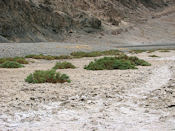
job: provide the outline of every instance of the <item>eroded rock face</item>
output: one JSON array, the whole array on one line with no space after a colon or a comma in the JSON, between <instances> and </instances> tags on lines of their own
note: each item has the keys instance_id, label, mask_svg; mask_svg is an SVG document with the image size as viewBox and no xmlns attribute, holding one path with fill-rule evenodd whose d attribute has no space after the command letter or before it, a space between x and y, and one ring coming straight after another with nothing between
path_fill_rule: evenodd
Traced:
<instances>
[{"instance_id":1,"label":"eroded rock face","mask_svg":"<svg viewBox=\"0 0 175 131\"><path fill-rule=\"evenodd\" d=\"M3 43L9 42L7 39L0 35L0 42Z\"/></svg>"},{"instance_id":2,"label":"eroded rock face","mask_svg":"<svg viewBox=\"0 0 175 131\"><path fill-rule=\"evenodd\" d=\"M108 22L113 25L118 26L121 20L127 17L130 21L135 20L140 17L144 17L144 13L150 9L154 9L156 8L163 7L174 0L116 0L111 0L107 1L103 0L91 0L87 1L81 0L63 0L65 1L59 0L0 0L0 27L1 43L5 39L10 41L19 42L28 42L51 41L58 41L63 40L65 36L67 36L69 32L73 30L82 31L89 33L96 32L102 29L102 22Z\"/></svg>"},{"instance_id":3,"label":"eroded rock face","mask_svg":"<svg viewBox=\"0 0 175 131\"><path fill-rule=\"evenodd\" d=\"M71 26L73 22L71 18L70 17L61 15L57 13L53 13L52 11L47 8L42 7L42 6L38 7L31 3L32 2L27 2L23 0L0 0L0 13L1 11L0 18L0 34L4 37L14 41L18 41L17 39L21 39L20 41L47 41L47 37L50 38L57 40L62 39L58 36L62 34L64 30L68 30Z\"/></svg>"}]
</instances>

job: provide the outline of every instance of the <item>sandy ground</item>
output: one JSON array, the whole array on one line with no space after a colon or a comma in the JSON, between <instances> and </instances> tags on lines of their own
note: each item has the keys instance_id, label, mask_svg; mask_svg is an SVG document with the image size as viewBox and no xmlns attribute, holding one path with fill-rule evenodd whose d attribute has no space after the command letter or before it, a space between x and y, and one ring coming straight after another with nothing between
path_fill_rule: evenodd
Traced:
<instances>
[{"instance_id":1,"label":"sandy ground","mask_svg":"<svg viewBox=\"0 0 175 131\"><path fill-rule=\"evenodd\" d=\"M138 130L145 131L166 131L175 130L175 51L169 52L157 52L151 53L161 57L156 58L147 57L151 54L145 53L138 54L137 56L146 60L153 64L149 67L141 67L137 70L131 70L89 71L83 69L84 65L85 65L95 58L85 58L68 60L78 67L76 69L58 70L62 73L65 73L69 75L72 81L71 83L59 84L29 84L24 82L24 78L35 70L43 70L52 68L57 61L31 60L36 62L25 66L25 68L17 69L0 69L0 130L62 130L76 130L85 131L90 130L94 131L98 130L121 131L134 131Z\"/></svg>"}]
</instances>

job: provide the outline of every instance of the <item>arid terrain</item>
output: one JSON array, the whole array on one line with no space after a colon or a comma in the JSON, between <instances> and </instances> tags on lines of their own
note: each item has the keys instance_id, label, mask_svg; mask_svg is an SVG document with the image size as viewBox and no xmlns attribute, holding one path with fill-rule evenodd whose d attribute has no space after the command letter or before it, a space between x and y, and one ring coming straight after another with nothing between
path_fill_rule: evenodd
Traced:
<instances>
[{"instance_id":1,"label":"arid terrain","mask_svg":"<svg viewBox=\"0 0 175 131\"><path fill-rule=\"evenodd\" d=\"M136 25L140 25L142 28L142 24L152 19L162 16L162 11L164 15L168 15L172 13L172 9L175 4L174 0L114 0L54 0L0 0L0 42L6 42L4 43L13 42L22 42L26 43L31 42L59 42L64 41L70 37L74 39L76 38L71 36L81 37L81 35L86 36L91 36L96 37L99 35L119 35L131 29ZM153 25L150 27L145 26L144 29L151 28L157 28ZM141 29L141 35L144 35L144 31ZM151 36L155 34L150 32L149 32ZM168 28L169 24L164 23ZM169 20L170 24L173 21ZM91 40L90 38L85 41ZM157 26L160 27L159 23ZM116 40L113 41L116 43Z\"/></svg>"},{"instance_id":2,"label":"arid terrain","mask_svg":"<svg viewBox=\"0 0 175 131\"><path fill-rule=\"evenodd\" d=\"M94 51L104 51L112 49L116 49L124 52L129 56L136 56L150 63L152 66L138 66L138 69L130 70L109 70L95 71L85 70L83 67L99 57L92 57L76 58L64 60L47 60L27 58L30 64L25 64L23 68L13 69L0 68L0 131L12 130L19 131L29 130L34 131L38 130L47 131L71 131L136 131L175 131L175 0L70 0L0 0L0 58L13 57L22 57L33 54L39 54L56 56L69 54L76 51L83 51L87 52ZM69 61L78 68L73 69L58 69L57 72L66 73L70 78L72 83L54 84L47 83L39 84L30 84L24 81L27 76L37 70L47 70L52 68L56 62ZM130 51L135 49L144 50L160 49L151 52L131 53Z\"/></svg>"},{"instance_id":3,"label":"arid terrain","mask_svg":"<svg viewBox=\"0 0 175 131\"><path fill-rule=\"evenodd\" d=\"M27 84L24 80L28 74L33 72L35 70L44 70L52 68L57 61L36 60L28 59L36 63L31 63L20 69L0 69L0 88L1 86L0 95L0 130L8 130L6 129L14 130L120 130L124 131L129 129L133 131L138 130L161 131L169 131L175 129L175 60L175 51L173 50L169 52L161 52L157 51L152 53L143 53L137 54L138 57L148 61L153 65L149 67L141 67L137 70L88 71L82 68L95 58L86 58L67 60L77 66L77 69L69 69L57 70L69 75L72 81L71 83L61 84ZM148 56L153 54L159 56L154 58Z\"/></svg>"}]
</instances>

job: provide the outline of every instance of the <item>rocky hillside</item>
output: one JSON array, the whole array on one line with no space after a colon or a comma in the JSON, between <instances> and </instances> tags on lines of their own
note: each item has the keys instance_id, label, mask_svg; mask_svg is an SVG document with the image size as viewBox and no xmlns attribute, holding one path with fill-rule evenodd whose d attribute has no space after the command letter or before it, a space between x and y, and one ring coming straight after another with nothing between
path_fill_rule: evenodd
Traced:
<instances>
[{"instance_id":1,"label":"rocky hillside","mask_svg":"<svg viewBox=\"0 0 175 131\"><path fill-rule=\"evenodd\" d=\"M67 36L72 33L87 33L99 32L105 29L104 24L119 26L121 21L126 21L132 23L139 22L147 18L151 14L175 3L175 0L0 0L0 42L29 42L52 41L62 41Z\"/></svg>"}]
</instances>

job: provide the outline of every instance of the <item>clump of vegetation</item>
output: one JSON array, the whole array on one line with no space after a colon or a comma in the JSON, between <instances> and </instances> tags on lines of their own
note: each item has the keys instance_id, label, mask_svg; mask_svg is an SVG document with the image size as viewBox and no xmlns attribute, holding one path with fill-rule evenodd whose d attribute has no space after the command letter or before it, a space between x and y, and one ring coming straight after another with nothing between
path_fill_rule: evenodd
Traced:
<instances>
[{"instance_id":1,"label":"clump of vegetation","mask_svg":"<svg viewBox=\"0 0 175 131\"><path fill-rule=\"evenodd\" d=\"M62 55L58 56L55 56L55 59L59 60L62 59L72 59L73 57L69 55Z\"/></svg>"},{"instance_id":2,"label":"clump of vegetation","mask_svg":"<svg viewBox=\"0 0 175 131\"><path fill-rule=\"evenodd\" d=\"M66 55L54 56L39 54L41 55L27 55L26 58L40 59L50 60L54 60L65 59L72 59L72 57L68 55Z\"/></svg>"},{"instance_id":3,"label":"clump of vegetation","mask_svg":"<svg viewBox=\"0 0 175 131\"><path fill-rule=\"evenodd\" d=\"M120 55L122 56L114 57L106 57L93 61L95 62L90 62L89 65L85 66L84 68L88 70L109 70L118 69L122 70L131 69L137 69L136 65L137 66L150 66L151 64L143 60L136 57L131 57L124 55Z\"/></svg>"},{"instance_id":4,"label":"clump of vegetation","mask_svg":"<svg viewBox=\"0 0 175 131\"><path fill-rule=\"evenodd\" d=\"M164 50L159 50L159 52L170 52L170 50L166 49L162 49Z\"/></svg>"},{"instance_id":5,"label":"clump of vegetation","mask_svg":"<svg viewBox=\"0 0 175 131\"><path fill-rule=\"evenodd\" d=\"M123 70L128 69L136 69L136 67L128 60L120 60L115 58L117 57L105 57L100 59L93 61L95 62L89 62L91 63L87 66L85 66L85 69L90 70L108 70L119 69Z\"/></svg>"},{"instance_id":6,"label":"clump of vegetation","mask_svg":"<svg viewBox=\"0 0 175 131\"><path fill-rule=\"evenodd\" d=\"M96 57L101 55L101 53L97 51L91 52L84 52L78 51L80 52L72 52L71 55L75 58L89 57Z\"/></svg>"},{"instance_id":7,"label":"clump of vegetation","mask_svg":"<svg viewBox=\"0 0 175 131\"><path fill-rule=\"evenodd\" d=\"M72 52L71 55L72 56L75 58L90 57L96 57L106 55L120 55L122 52L118 50L110 50L106 51L99 51L85 52L80 52L82 51L78 52Z\"/></svg>"},{"instance_id":8,"label":"clump of vegetation","mask_svg":"<svg viewBox=\"0 0 175 131\"><path fill-rule=\"evenodd\" d=\"M68 68L75 69L76 67L74 65L69 62L57 62L55 66L54 65L53 69L70 69Z\"/></svg>"},{"instance_id":9,"label":"clump of vegetation","mask_svg":"<svg viewBox=\"0 0 175 131\"><path fill-rule=\"evenodd\" d=\"M125 60L129 60L133 65L138 66L151 66L151 64L142 59L137 58L139 57L133 56L130 57L126 55L121 55L117 57L116 58L116 59Z\"/></svg>"},{"instance_id":10,"label":"clump of vegetation","mask_svg":"<svg viewBox=\"0 0 175 131\"><path fill-rule=\"evenodd\" d=\"M133 53L135 53L136 54L145 52L150 53L152 53L156 51L163 52L170 52L170 50L175 50L175 49L151 49L149 50L132 50L128 52Z\"/></svg>"},{"instance_id":11,"label":"clump of vegetation","mask_svg":"<svg viewBox=\"0 0 175 131\"><path fill-rule=\"evenodd\" d=\"M65 74L63 74L56 72L57 71L53 69L51 70L44 71L38 70L34 72L35 73L29 75L25 80L26 82L31 83L63 83L67 82L69 83L71 82L69 78L70 77Z\"/></svg>"},{"instance_id":12,"label":"clump of vegetation","mask_svg":"<svg viewBox=\"0 0 175 131\"><path fill-rule=\"evenodd\" d=\"M137 54L145 52L147 52L147 50L133 50L129 51L129 53L133 53Z\"/></svg>"},{"instance_id":13,"label":"clump of vegetation","mask_svg":"<svg viewBox=\"0 0 175 131\"><path fill-rule=\"evenodd\" d=\"M21 64L28 64L28 61L24 59L26 58L21 57L16 57L12 58L0 58L0 64L4 63L5 62L10 61L17 62Z\"/></svg>"},{"instance_id":14,"label":"clump of vegetation","mask_svg":"<svg viewBox=\"0 0 175 131\"><path fill-rule=\"evenodd\" d=\"M158 57L160 56L154 55L149 55L149 57Z\"/></svg>"},{"instance_id":15,"label":"clump of vegetation","mask_svg":"<svg viewBox=\"0 0 175 131\"><path fill-rule=\"evenodd\" d=\"M27 55L26 58L40 59L53 60L54 60L54 57L52 56L48 56L50 55L46 56L42 54L39 55Z\"/></svg>"},{"instance_id":16,"label":"clump of vegetation","mask_svg":"<svg viewBox=\"0 0 175 131\"><path fill-rule=\"evenodd\" d=\"M148 50L147 53L152 53L158 50L154 49L151 49L153 50Z\"/></svg>"},{"instance_id":17,"label":"clump of vegetation","mask_svg":"<svg viewBox=\"0 0 175 131\"><path fill-rule=\"evenodd\" d=\"M4 63L0 64L0 67L3 68L18 68L25 67L23 65L15 61L5 61Z\"/></svg>"}]
</instances>

